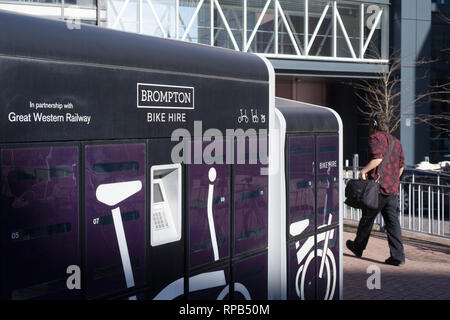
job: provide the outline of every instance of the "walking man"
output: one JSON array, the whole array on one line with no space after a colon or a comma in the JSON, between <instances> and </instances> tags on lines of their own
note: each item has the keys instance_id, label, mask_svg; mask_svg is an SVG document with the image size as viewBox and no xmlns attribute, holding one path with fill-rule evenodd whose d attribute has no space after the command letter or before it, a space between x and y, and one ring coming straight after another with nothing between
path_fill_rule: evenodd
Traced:
<instances>
[{"instance_id":1,"label":"walking man","mask_svg":"<svg viewBox=\"0 0 450 320\"><path fill-rule=\"evenodd\" d=\"M399 181L404 169L404 155L400 141L387 132L389 132L389 123L385 114L381 112L375 112L372 116L369 123L370 136L368 142L368 156L369 162L360 172L360 179L377 179L380 165L383 161L387 161L379 181L380 187L379 202L379 206L378 210L373 210L363 209L361 218L359 223L356 237L354 241L348 240L346 243L347 248L354 253L356 257L361 257L366 248L374 221L380 211L385 222L385 227L387 234L388 243L390 250L390 257L384 261L387 264L398 266L405 263L405 258L401 232L398 216L398 201ZM384 159L387 155L392 141L396 141L389 159Z\"/></svg>"}]
</instances>

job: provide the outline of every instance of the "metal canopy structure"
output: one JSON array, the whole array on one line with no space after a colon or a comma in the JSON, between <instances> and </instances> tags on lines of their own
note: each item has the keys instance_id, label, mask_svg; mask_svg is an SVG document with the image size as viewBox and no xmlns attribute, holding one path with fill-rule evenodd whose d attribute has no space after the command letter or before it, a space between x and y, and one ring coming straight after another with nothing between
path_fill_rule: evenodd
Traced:
<instances>
[{"instance_id":1,"label":"metal canopy structure","mask_svg":"<svg viewBox=\"0 0 450 320\"><path fill-rule=\"evenodd\" d=\"M387 63L388 47L388 6L385 1L374 2L323 0L108 0L108 27L120 30L228 48L238 51L257 53L270 58L277 58L303 60L338 61L372 63Z\"/></svg>"}]
</instances>

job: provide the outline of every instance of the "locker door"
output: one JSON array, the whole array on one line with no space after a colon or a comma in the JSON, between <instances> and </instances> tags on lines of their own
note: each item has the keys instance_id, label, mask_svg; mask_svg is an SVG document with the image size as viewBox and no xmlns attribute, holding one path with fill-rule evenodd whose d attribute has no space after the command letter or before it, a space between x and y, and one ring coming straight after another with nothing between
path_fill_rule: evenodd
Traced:
<instances>
[{"instance_id":1,"label":"locker door","mask_svg":"<svg viewBox=\"0 0 450 320\"><path fill-rule=\"evenodd\" d=\"M245 149L241 148L238 138L235 145L234 188L234 246L232 270L234 277L234 287L233 298L241 300L246 299L267 299L268 260L267 255L268 227L268 176L264 174L262 169L266 167L263 161L265 149L261 146L267 143L265 138L250 137L245 139Z\"/></svg>"},{"instance_id":2,"label":"locker door","mask_svg":"<svg viewBox=\"0 0 450 320\"><path fill-rule=\"evenodd\" d=\"M317 257L316 261L317 265L317 299L322 300L324 299L329 300L335 300L339 299L339 241L340 237L339 232L339 228L335 228L324 231L317 234Z\"/></svg>"},{"instance_id":3,"label":"locker door","mask_svg":"<svg viewBox=\"0 0 450 320\"><path fill-rule=\"evenodd\" d=\"M312 299L325 300L332 300L339 299L339 227L329 229L311 235L307 238L294 241L290 243L289 252L289 272L288 299L301 299L308 300Z\"/></svg>"},{"instance_id":4,"label":"locker door","mask_svg":"<svg viewBox=\"0 0 450 320\"><path fill-rule=\"evenodd\" d=\"M317 299L339 299L339 227L338 229L339 220L339 140L337 135L326 135L324 136L317 136L316 144L317 160L316 168L317 172L317 232L316 236L317 256L316 263Z\"/></svg>"},{"instance_id":5,"label":"locker door","mask_svg":"<svg viewBox=\"0 0 450 320\"><path fill-rule=\"evenodd\" d=\"M261 173L261 169L266 166L260 163L257 153L259 149L250 147L266 141L261 142L256 138L251 137L250 139L245 139L245 151L240 147L238 141L235 145L236 155L234 177L234 239L235 243L234 250L235 255L245 253L254 250L267 248L268 230L267 226L268 220L268 176ZM245 163L239 163L239 157L243 157Z\"/></svg>"},{"instance_id":6,"label":"locker door","mask_svg":"<svg viewBox=\"0 0 450 320\"><path fill-rule=\"evenodd\" d=\"M66 269L72 265L80 266L79 235L79 194L78 190L79 172L78 148L74 146L44 146L27 148L1 149L1 196L0 207L1 221L0 226L2 234L1 249L2 263L1 268L2 298L7 299L19 300L28 299L63 299L79 297L80 290L68 290L66 284L67 276Z\"/></svg>"},{"instance_id":7,"label":"locker door","mask_svg":"<svg viewBox=\"0 0 450 320\"><path fill-rule=\"evenodd\" d=\"M289 158L288 168L289 172L288 177L288 194L289 208L288 212L290 225L300 221L307 221L307 227L303 231L304 234L315 229L315 219L314 215L315 211L314 195L315 189L314 172L315 174L314 163L314 137L310 136L290 136L288 140L289 146L288 150L289 154Z\"/></svg>"},{"instance_id":8,"label":"locker door","mask_svg":"<svg viewBox=\"0 0 450 320\"><path fill-rule=\"evenodd\" d=\"M233 265L234 279L234 285L233 300L263 300L267 299L267 252L264 252L238 261Z\"/></svg>"},{"instance_id":9,"label":"locker door","mask_svg":"<svg viewBox=\"0 0 450 320\"><path fill-rule=\"evenodd\" d=\"M314 235L315 227L315 175L314 160L315 152L313 136L288 136L288 172L287 176L288 180L288 220L288 299L315 299L316 291L315 274L316 270L315 265L315 239Z\"/></svg>"},{"instance_id":10,"label":"locker door","mask_svg":"<svg viewBox=\"0 0 450 320\"><path fill-rule=\"evenodd\" d=\"M230 166L225 164L193 164L189 166L190 185L189 215L190 259L190 268L196 267L219 260L229 258L230 242ZM208 203L210 195L212 198L211 214L208 210ZM213 182L209 180L209 175L214 172ZM212 190L211 195L209 191Z\"/></svg>"},{"instance_id":11,"label":"locker door","mask_svg":"<svg viewBox=\"0 0 450 320\"><path fill-rule=\"evenodd\" d=\"M86 251L86 290L88 298L92 298L110 294L136 286L145 284L146 230L145 198L146 190L146 143L128 143L126 144L89 145L85 146L85 215L86 237L85 241Z\"/></svg>"},{"instance_id":12,"label":"locker door","mask_svg":"<svg viewBox=\"0 0 450 320\"><path fill-rule=\"evenodd\" d=\"M317 179L318 183L317 188L317 225L330 224L335 224L339 223L339 143L338 136L317 136L317 164L316 168L317 172Z\"/></svg>"},{"instance_id":13,"label":"locker door","mask_svg":"<svg viewBox=\"0 0 450 320\"><path fill-rule=\"evenodd\" d=\"M315 236L314 234L302 239L297 239L289 243L288 252L289 261L288 270L289 270L288 277L288 293L287 298L291 300L301 299L302 300L311 300L316 298L316 259L315 252L316 248L315 243Z\"/></svg>"}]
</instances>

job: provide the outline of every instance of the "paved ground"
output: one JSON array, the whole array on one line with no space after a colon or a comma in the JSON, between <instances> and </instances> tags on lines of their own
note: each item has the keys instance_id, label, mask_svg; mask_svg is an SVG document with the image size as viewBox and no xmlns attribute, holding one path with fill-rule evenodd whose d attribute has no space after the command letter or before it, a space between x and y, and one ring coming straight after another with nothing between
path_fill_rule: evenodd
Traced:
<instances>
[{"instance_id":1,"label":"paved ground","mask_svg":"<svg viewBox=\"0 0 450 320\"><path fill-rule=\"evenodd\" d=\"M344 251L343 255L344 265L344 288L343 292L345 300L437 300L450 299L450 239L446 239L408 232L403 232L406 260L406 264L398 267L384 264L384 260L389 256L389 250L385 233L374 230L362 258L356 258L345 246L345 242L349 239L353 240L356 232L356 224L348 221L344 225ZM367 280L374 272L368 273L367 268L372 265L379 266L381 273L380 289L369 290L367 286Z\"/></svg>"}]
</instances>

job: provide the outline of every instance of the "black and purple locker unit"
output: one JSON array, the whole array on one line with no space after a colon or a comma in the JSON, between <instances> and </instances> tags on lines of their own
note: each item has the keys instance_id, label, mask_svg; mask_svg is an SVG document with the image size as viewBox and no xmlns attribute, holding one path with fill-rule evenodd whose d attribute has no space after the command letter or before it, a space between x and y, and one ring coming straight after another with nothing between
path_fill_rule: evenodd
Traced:
<instances>
[{"instance_id":1,"label":"black and purple locker unit","mask_svg":"<svg viewBox=\"0 0 450 320\"><path fill-rule=\"evenodd\" d=\"M341 130L329 108L298 106L296 102L275 99L275 73L267 59L251 54L83 25L78 29L70 29L62 22L1 12L0 17L0 239L0 289L2 299L164 299L237 299L338 298L341 290L342 263L341 222ZM296 261L299 250L303 258Z\"/></svg>"},{"instance_id":2,"label":"black and purple locker unit","mask_svg":"<svg viewBox=\"0 0 450 320\"><path fill-rule=\"evenodd\" d=\"M286 249L284 270L286 273L286 283L284 288L287 299L324 299L328 300L342 299L342 139L342 124L338 115L331 109L300 102L277 98L275 104L278 111L277 117L282 124L282 132L284 133L285 167L286 222Z\"/></svg>"}]
</instances>

